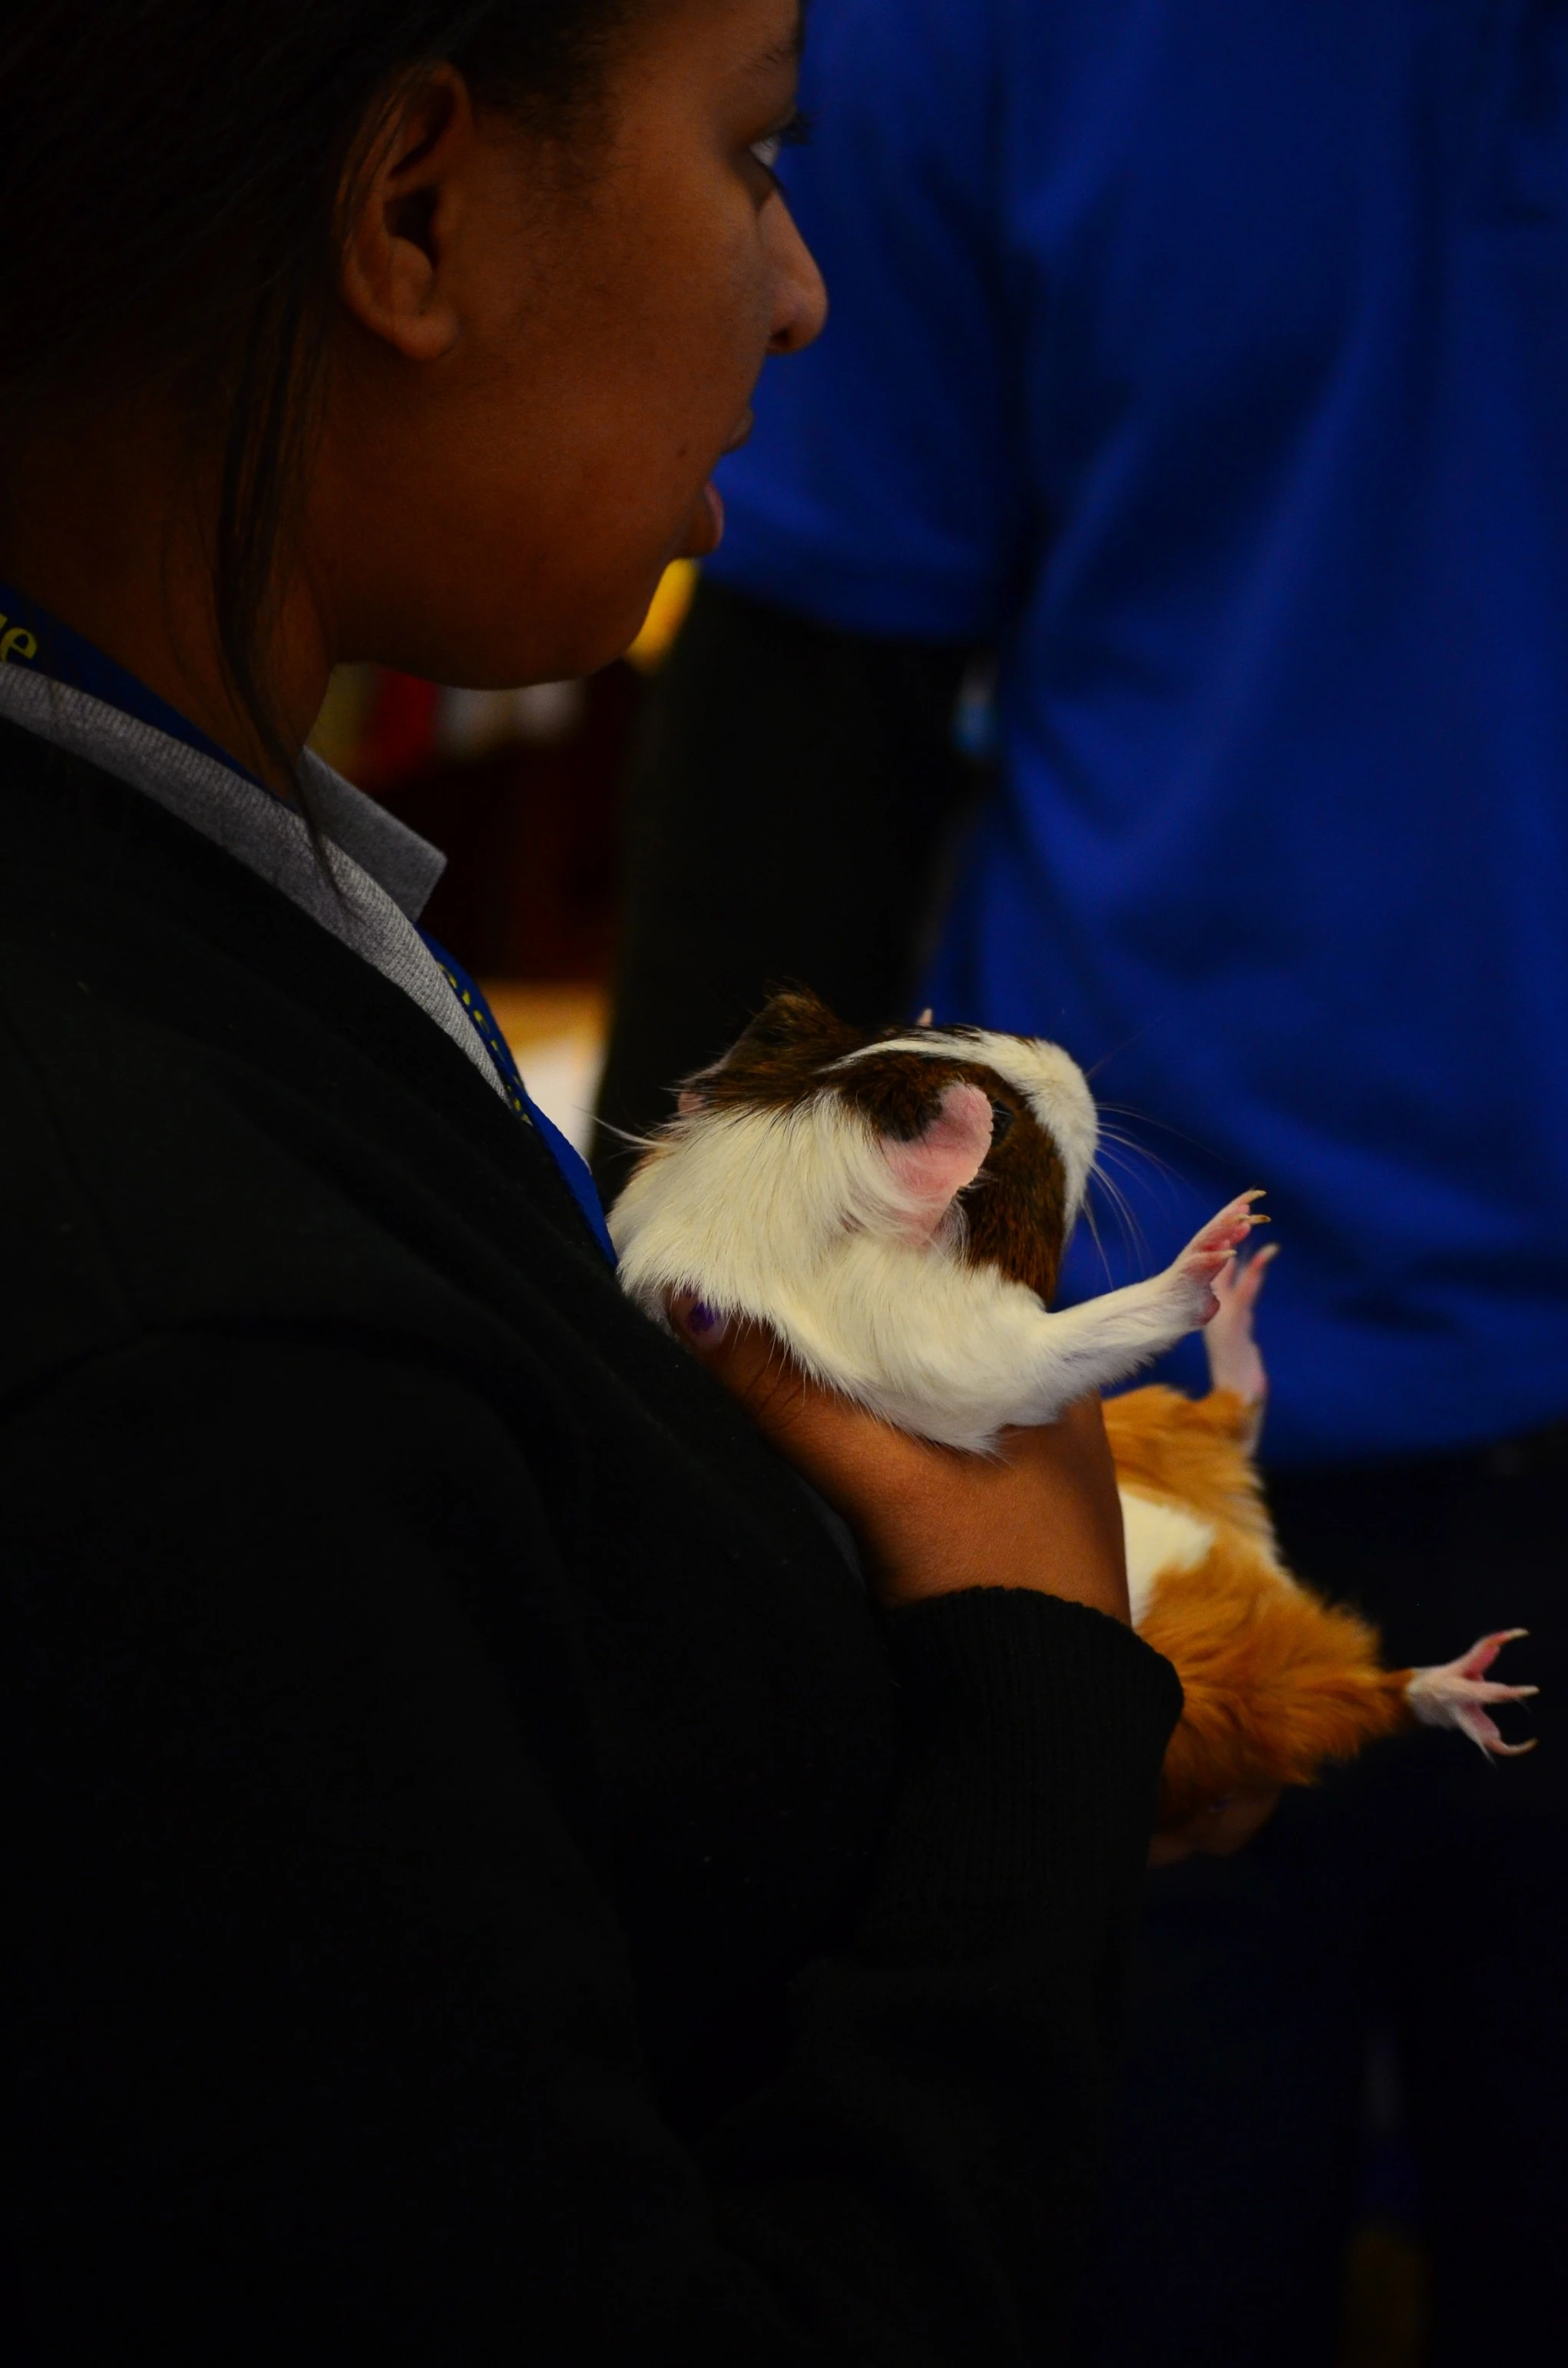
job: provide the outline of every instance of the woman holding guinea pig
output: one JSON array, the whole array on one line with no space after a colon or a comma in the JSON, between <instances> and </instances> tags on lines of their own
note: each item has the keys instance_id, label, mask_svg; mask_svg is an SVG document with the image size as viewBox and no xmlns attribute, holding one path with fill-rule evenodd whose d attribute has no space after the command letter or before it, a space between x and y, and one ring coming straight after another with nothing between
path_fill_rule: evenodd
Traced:
<instances>
[{"instance_id":1,"label":"woman holding guinea pig","mask_svg":"<svg viewBox=\"0 0 1568 2368\"><path fill-rule=\"evenodd\" d=\"M469 981L417 926L440 859L303 752L332 666L361 658L471 686L577 676L624 648L667 561L718 540L712 465L744 434L757 371L817 334L824 294L769 170L793 123L796 0L37 0L0 31L0 1184L9 1289L0 1403L10 2061L9 2359L108 2360L935 2363L1048 2360L1093 2167L1107 2049L1176 1685L1128 1626L1119 1517L1096 1407L1013 1441L995 1465L921 1446L780 1375L759 1342L657 1331L619 1294L585 1174L533 1108Z\"/></svg>"}]
</instances>

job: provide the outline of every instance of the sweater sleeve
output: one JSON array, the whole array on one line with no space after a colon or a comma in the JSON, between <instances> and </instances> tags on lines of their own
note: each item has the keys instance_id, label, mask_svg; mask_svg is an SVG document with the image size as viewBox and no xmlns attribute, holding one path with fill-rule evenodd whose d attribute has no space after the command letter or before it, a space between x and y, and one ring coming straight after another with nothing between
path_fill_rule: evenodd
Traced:
<instances>
[{"instance_id":1,"label":"sweater sleeve","mask_svg":"<svg viewBox=\"0 0 1568 2368\"><path fill-rule=\"evenodd\" d=\"M1166 1666L1112 1622L1036 1596L968 1595L896 1615L887 1633L905 1705L905 1771L858 1931L801 1974L789 2058L692 2150L660 2119L639 2037L639 2003L612 1903L540 1774L528 1721L451 1570L482 1488L506 1500L520 1590L566 1583L527 1465L483 1400L455 1378L335 1346L209 1339L148 1342L97 1364L6 1423L0 1443L0 1561L7 1633L0 1710L17 1808L6 1820L17 2047L11 2135L25 2167L6 2284L17 2357L233 2361L615 2361L642 2368L1049 2360L1067 2248L1094 2162L1106 2034L1176 1689Z\"/></svg>"}]
</instances>

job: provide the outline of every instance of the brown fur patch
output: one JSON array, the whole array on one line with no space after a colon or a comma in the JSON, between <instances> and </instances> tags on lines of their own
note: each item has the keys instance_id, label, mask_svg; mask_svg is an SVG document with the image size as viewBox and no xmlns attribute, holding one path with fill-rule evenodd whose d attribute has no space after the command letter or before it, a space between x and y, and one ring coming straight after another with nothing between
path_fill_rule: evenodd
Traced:
<instances>
[{"instance_id":1,"label":"brown fur patch","mask_svg":"<svg viewBox=\"0 0 1568 2368\"><path fill-rule=\"evenodd\" d=\"M979 1176L963 1197L967 1233L962 1254L971 1264L991 1264L1051 1304L1060 1269L1066 1227L1067 1175L1059 1149L1018 1092L991 1072L976 1064L966 1071L1013 1120L1010 1128L995 1135Z\"/></svg>"},{"instance_id":2,"label":"brown fur patch","mask_svg":"<svg viewBox=\"0 0 1568 2368\"><path fill-rule=\"evenodd\" d=\"M712 1108L790 1109L815 1089L822 1069L867 1041L864 1034L840 1022L821 1000L804 991L776 992L721 1062L686 1080L687 1087Z\"/></svg>"}]
</instances>

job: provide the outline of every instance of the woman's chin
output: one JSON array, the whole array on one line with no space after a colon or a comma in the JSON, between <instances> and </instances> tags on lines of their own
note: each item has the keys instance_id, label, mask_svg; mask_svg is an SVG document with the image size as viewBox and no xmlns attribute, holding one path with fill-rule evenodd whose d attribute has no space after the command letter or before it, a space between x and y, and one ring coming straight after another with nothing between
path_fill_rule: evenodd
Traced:
<instances>
[{"instance_id":1,"label":"woman's chin","mask_svg":"<svg viewBox=\"0 0 1568 2368\"><path fill-rule=\"evenodd\" d=\"M601 634L583 634L579 655L583 662L571 670L580 674L594 673L624 653L640 632L665 567L676 560L704 559L718 548L723 533L724 507L717 489L710 483L703 486L679 534L666 545L633 609L621 610L618 602L616 621Z\"/></svg>"},{"instance_id":2,"label":"woman's chin","mask_svg":"<svg viewBox=\"0 0 1568 2368\"><path fill-rule=\"evenodd\" d=\"M656 556L621 552L587 583L557 582L548 607L551 631L541 635L536 614L524 642L508 637L502 646L402 649L383 662L444 683L470 688L500 687L585 676L597 672L623 654L641 631L666 565L677 559L703 559L718 548L723 530L723 503L711 484L703 486L682 525ZM539 598L536 584L517 586L511 613L525 615ZM642 588L628 599L626 586L642 576Z\"/></svg>"}]
</instances>

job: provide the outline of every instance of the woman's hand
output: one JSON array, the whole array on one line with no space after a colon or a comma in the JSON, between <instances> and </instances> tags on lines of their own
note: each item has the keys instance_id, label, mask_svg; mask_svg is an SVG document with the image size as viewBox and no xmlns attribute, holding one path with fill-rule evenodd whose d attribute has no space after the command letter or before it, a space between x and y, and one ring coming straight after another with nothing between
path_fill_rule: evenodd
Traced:
<instances>
[{"instance_id":1,"label":"woman's hand","mask_svg":"<svg viewBox=\"0 0 1568 2368\"><path fill-rule=\"evenodd\" d=\"M1079 1401L1053 1426L1004 1432L996 1459L978 1457L915 1439L806 1378L770 1334L754 1325L716 1323L700 1305L684 1300L670 1311L678 1335L740 1400L756 1422L855 1530L880 1600L889 1609L969 1587L1023 1587L1076 1600L1130 1623L1123 1529L1114 1469L1097 1396ZM1196 1854L1228 1855L1243 1847L1265 1824L1281 1797L1276 1791L1237 1793L1152 1841L1148 1863L1160 1867Z\"/></svg>"},{"instance_id":2,"label":"woman's hand","mask_svg":"<svg viewBox=\"0 0 1568 2368\"><path fill-rule=\"evenodd\" d=\"M1120 1508L1098 1398L1085 1399L1050 1427L1004 1432L994 1459L977 1456L913 1438L804 1377L772 1335L753 1325L715 1322L700 1305L685 1300L671 1309L676 1333L736 1395L758 1426L854 1529L880 1600L890 1609L975 1586L1028 1588L1084 1603L1127 1622L1130 1617Z\"/></svg>"}]
</instances>

